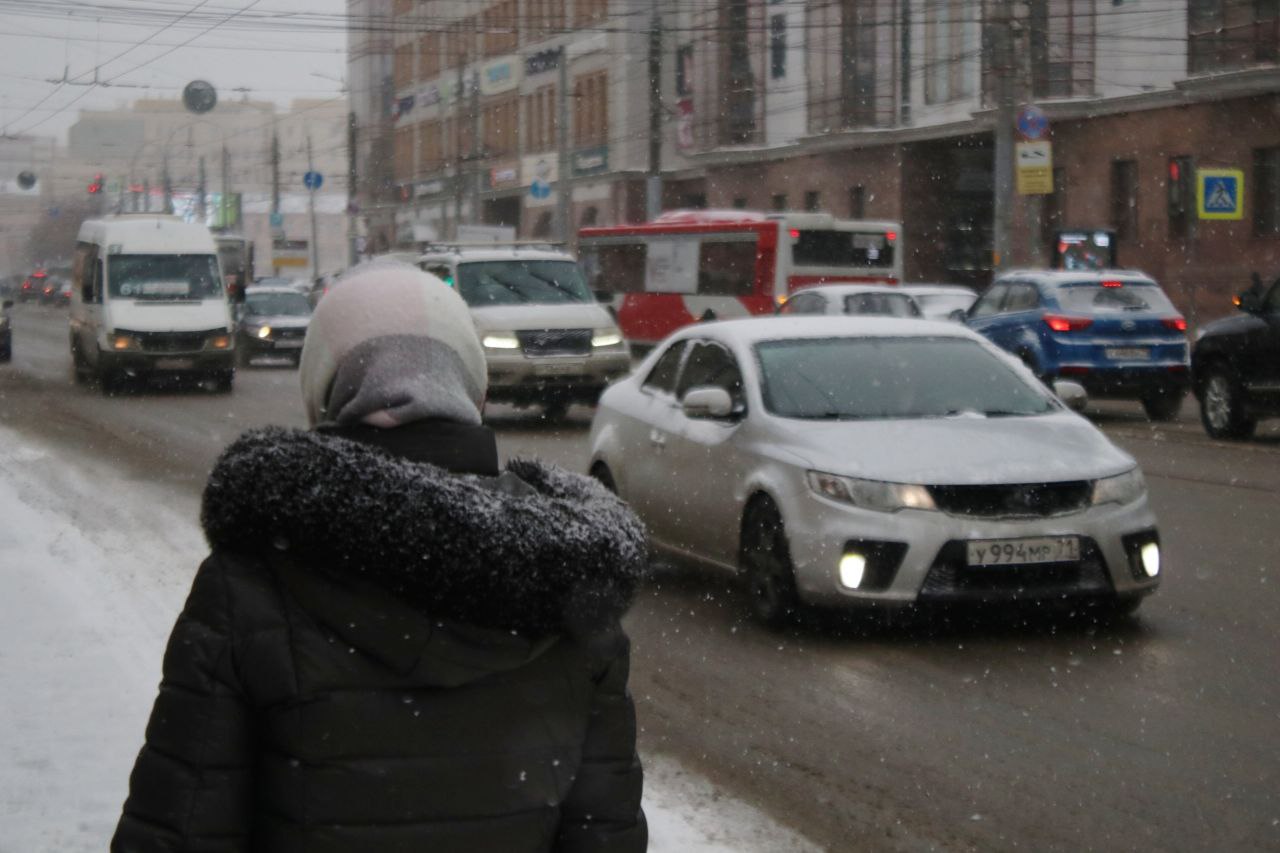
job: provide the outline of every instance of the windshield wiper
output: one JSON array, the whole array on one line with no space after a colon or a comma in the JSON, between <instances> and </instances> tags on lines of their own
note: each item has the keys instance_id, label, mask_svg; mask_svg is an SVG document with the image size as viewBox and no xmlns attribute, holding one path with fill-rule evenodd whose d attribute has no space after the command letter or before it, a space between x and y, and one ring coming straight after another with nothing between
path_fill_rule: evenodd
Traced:
<instances>
[{"instance_id":1,"label":"windshield wiper","mask_svg":"<svg viewBox=\"0 0 1280 853\"><path fill-rule=\"evenodd\" d=\"M504 289L513 294L522 302L529 302L529 299L520 288L496 276L490 275L490 280Z\"/></svg>"},{"instance_id":2,"label":"windshield wiper","mask_svg":"<svg viewBox=\"0 0 1280 853\"><path fill-rule=\"evenodd\" d=\"M573 301L584 301L581 294L551 278L545 277L528 270L528 275L533 278L549 285L559 291L571 297Z\"/></svg>"}]
</instances>

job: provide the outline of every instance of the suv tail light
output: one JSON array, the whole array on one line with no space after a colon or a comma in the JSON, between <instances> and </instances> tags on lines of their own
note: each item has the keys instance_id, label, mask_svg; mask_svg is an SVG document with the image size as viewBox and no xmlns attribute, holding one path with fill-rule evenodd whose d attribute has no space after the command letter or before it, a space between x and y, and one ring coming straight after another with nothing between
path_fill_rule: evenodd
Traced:
<instances>
[{"instance_id":1,"label":"suv tail light","mask_svg":"<svg viewBox=\"0 0 1280 853\"><path fill-rule=\"evenodd\" d=\"M1166 328L1171 330L1185 332L1187 328L1187 321L1182 317L1176 317L1174 318L1164 318L1160 321Z\"/></svg>"},{"instance_id":2,"label":"suv tail light","mask_svg":"<svg viewBox=\"0 0 1280 853\"><path fill-rule=\"evenodd\" d=\"M1093 324L1093 318L1072 317L1051 314L1047 314L1042 318L1052 331L1059 332L1072 332L1085 330Z\"/></svg>"}]
</instances>

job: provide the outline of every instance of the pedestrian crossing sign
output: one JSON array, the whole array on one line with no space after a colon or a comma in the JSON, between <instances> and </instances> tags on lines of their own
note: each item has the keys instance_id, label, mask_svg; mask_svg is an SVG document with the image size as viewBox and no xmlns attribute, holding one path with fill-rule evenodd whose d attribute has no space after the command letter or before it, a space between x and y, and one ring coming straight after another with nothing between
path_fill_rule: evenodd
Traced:
<instances>
[{"instance_id":1,"label":"pedestrian crossing sign","mask_svg":"<svg viewBox=\"0 0 1280 853\"><path fill-rule=\"evenodd\" d=\"M1244 172L1237 169L1196 169L1196 194L1198 218L1209 220L1239 220L1243 218Z\"/></svg>"}]
</instances>

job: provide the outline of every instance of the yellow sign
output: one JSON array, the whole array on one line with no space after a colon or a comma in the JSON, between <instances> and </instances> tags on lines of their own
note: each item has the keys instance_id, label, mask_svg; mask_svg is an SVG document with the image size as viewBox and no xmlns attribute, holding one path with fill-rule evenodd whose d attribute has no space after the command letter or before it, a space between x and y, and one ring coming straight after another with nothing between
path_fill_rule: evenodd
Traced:
<instances>
[{"instance_id":1,"label":"yellow sign","mask_svg":"<svg viewBox=\"0 0 1280 853\"><path fill-rule=\"evenodd\" d=\"M275 256L272 260L272 265L279 267L305 267L309 265L309 260L305 257L289 256Z\"/></svg>"},{"instance_id":2,"label":"yellow sign","mask_svg":"<svg viewBox=\"0 0 1280 853\"><path fill-rule=\"evenodd\" d=\"M1053 194L1053 175L1051 142L1042 141L1020 142L1015 144L1015 171L1017 192L1022 195L1041 194Z\"/></svg>"},{"instance_id":3,"label":"yellow sign","mask_svg":"<svg viewBox=\"0 0 1280 853\"><path fill-rule=\"evenodd\" d=\"M1204 168L1196 170L1196 197L1198 218L1206 220L1241 220L1243 215L1244 171L1237 169Z\"/></svg>"}]
</instances>

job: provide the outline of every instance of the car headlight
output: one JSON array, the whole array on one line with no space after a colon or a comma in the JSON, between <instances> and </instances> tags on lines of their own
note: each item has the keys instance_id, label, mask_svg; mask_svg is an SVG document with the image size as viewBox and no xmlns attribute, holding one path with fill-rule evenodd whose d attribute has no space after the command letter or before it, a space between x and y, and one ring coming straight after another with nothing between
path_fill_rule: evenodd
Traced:
<instances>
[{"instance_id":1,"label":"car headlight","mask_svg":"<svg viewBox=\"0 0 1280 853\"><path fill-rule=\"evenodd\" d=\"M261 325L256 332L256 336L261 339L267 339L271 334L272 330L269 325Z\"/></svg>"},{"instance_id":2,"label":"car headlight","mask_svg":"<svg viewBox=\"0 0 1280 853\"><path fill-rule=\"evenodd\" d=\"M1120 475L1095 480L1092 498L1092 503L1096 505L1106 503L1126 504L1136 501L1146 493L1146 484L1140 469L1136 467Z\"/></svg>"},{"instance_id":3,"label":"car headlight","mask_svg":"<svg viewBox=\"0 0 1280 853\"><path fill-rule=\"evenodd\" d=\"M134 336L126 334L114 334L110 339L111 349L115 351L128 351L141 349L139 342Z\"/></svg>"},{"instance_id":4,"label":"car headlight","mask_svg":"<svg viewBox=\"0 0 1280 853\"><path fill-rule=\"evenodd\" d=\"M593 348L601 348L619 346L623 341L623 337L619 330L615 328L605 328L593 330L592 345Z\"/></svg>"},{"instance_id":5,"label":"car headlight","mask_svg":"<svg viewBox=\"0 0 1280 853\"><path fill-rule=\"evenodd\" d=\"M894 512L904 509L936 510L936 506L926 487L922 485L898 483L850 478L817 471L808 471L806 476L809 487L817 494L830 499L852 504L862 508L886 512Z\"/></svg>"},{"instance_id":6,"label":"car headlight","mask_svg":"<svg viewBox=\"0 0 1280 853\"><path fill-rule=\"evenodd\" d=\"M515 335L510 333L490 333L483 336L482 341L484 347L490 349L501 349L505 350L516 349L520 347L519 341Z\"/></svg>"},{"instance_id":7,"label":"car headlight","mask_svg":"<svg viewBox=\"0 0 1280 853\"><path fill-rule=\"evenodd\" d=\"M231 339L229 335L224 334L211 336L207 341L207 346L212 349L228 349L231 345Z\"/></svg>"}]
</instances>

